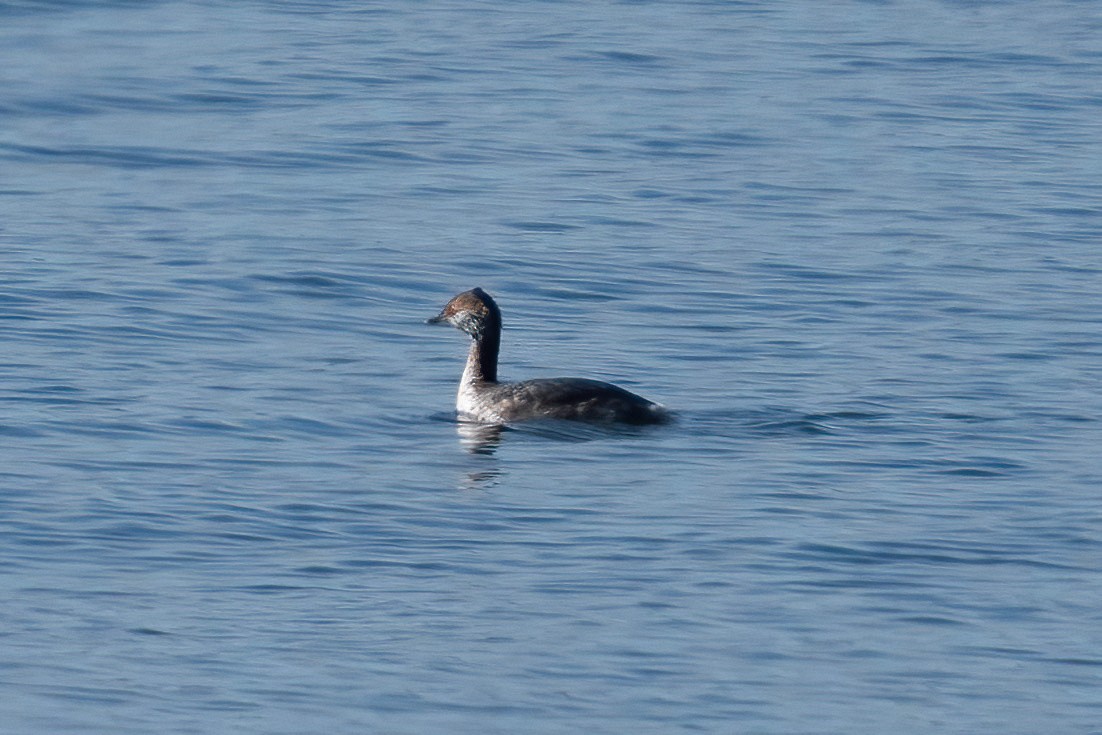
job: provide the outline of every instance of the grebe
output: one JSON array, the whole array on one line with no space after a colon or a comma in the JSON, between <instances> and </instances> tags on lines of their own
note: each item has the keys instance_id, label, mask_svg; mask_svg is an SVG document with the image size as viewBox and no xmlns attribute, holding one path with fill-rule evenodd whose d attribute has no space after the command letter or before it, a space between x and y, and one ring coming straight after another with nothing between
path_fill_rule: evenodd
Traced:
<instances>
[{"instance_id":1,"label":"grebe","mask_svg":"<svg viewBox=\"0 0 1102 735\"><path fill-rule=\"evenodd\" d=\"M617 386L601 381L578 378L537 379L513 383L497 382L497 366L502 324L499 308L491 297L479 287L454 296L437 316L426 320L431 324L451 324L471 337L472 342L457 394L456 409L462 418L479 422L497 424L539 418L549 418L601 422L620 422L634 424L662 423L670 417L664 407Z\"/></svg>"}]
</instances>

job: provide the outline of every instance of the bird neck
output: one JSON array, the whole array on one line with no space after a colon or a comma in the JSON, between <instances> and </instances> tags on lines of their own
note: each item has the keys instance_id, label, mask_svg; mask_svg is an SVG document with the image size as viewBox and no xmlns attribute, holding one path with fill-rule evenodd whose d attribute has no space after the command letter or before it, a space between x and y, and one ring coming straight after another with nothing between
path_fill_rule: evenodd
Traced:
<instances>
[{"instance_id":1,"label":"bird neck","mask_svg":"<svg viewBox=\"0 0 1102 735\"><path fill-rule=\"evenodd\" d=\"M472 339L469 353L463 376L463 382L497 382L497 370L500 341L501 324L492 321L486 324L480 336Z\"/></svg>"}]
</instances>

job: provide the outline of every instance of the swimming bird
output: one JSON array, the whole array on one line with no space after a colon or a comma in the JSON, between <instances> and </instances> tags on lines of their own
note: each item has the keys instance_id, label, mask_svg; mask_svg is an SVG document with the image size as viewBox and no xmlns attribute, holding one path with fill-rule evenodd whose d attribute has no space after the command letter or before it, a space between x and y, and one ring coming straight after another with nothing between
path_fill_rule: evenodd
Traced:
<instances>
[{"instance_id":1,"label":"swimming bird","mask_svg":"<svg viewBox=\"0 0 1102 735\"><path fill-rule=\"evenodd\" d=\"M497 372L502 324L500 311L494 300L479 287L455 295L443 308L439 315L427 320L429 324L450 324L471 337L471 345L457 394L456 409L461 418L482 423L499 424L541 418L550 418L609 423L648 424L665 422L671 416L665 407L610 383L582 378L561 378L537 379L518 382L498 382Z\"/></svg>"}]
</instances>

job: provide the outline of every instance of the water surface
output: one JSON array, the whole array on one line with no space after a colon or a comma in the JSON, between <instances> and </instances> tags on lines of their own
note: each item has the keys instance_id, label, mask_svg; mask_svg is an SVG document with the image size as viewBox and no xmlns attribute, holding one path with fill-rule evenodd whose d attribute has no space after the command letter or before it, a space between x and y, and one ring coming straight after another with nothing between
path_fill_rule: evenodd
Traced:
<instances>
[{"instance_id":1,"label":"water surface","mask_svg":"<svg viewBox=\"0 0 1102 735\"><path fill-rule=\"evenodd\" d=\"M0 718L8 732L797 733L1094 732L1102 718L1101 517L1102 301L1101 11L1088 2L464 4L408 7L319 2L0 2L0 406ZM495 294L504 312L503 377L577 375L614 381L679 411L676 425L635 432L550 424L472 433L449 413L465 349L461 334L422 326L452 294L477 285Z\"/></svg>"}]
</instances>

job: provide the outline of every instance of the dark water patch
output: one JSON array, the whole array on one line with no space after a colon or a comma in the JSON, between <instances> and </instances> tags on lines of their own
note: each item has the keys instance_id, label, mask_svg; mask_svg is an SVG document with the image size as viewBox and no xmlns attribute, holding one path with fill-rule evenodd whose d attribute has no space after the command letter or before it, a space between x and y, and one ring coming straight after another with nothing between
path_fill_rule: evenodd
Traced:
<instances>
[{"instance_id":1,"label":"dark water patch","mask_svg":"<svg viewBox=\"0 0 1102 735\"><path fill-rule=\"evenodd\" d=\"M797 545L796 550L781 555L799 559L839 562L850 565L878 567L888 565L906 564L925 565L1016 566L1040 569L1068 569L1066 565L1024 557L1017 552L989 549L981 549L940 546L916 546L912 544L872 543L870 548L865 548L827 544L802 543Z\"/></svg>"},{"instance_id":2,"label":"dark water patch","mask_svg":"<svg viewBox=\"0 0 1102 735\"><path fill-rule=\"evenodd\" d=\"M425 160L421 156L388 147L384 144L359 144L324 150L305 151L263 150L242 153L205 150L116 145L99 147L53 147L0 143L0 158L15 161L51 161L64 164L127 169L220 168L239 169L342 169L360 165L367 160L380 158L416 162Z\"/></svg>"},{"instance_id":3,"label":"dark water patch","mask_svg":"<svg viewBox=\"0 0 1102 735\"><path fill-rule=\"evenodd\" d=\"M255 433L251 428L242 423L235 423L227 420L209 419L204 419L192 417L179 417L167 422L163 425L166 429L182 433L196 433L208 436L213 435L244 435L255 441L279 441L277 437Z\"/></svg>"},{"instance_id":4,"label":"dark water patch","mask_svg":"<svg viewBox=\"0 0 1102 735\"><path fill-rule=\"evenodd\" d=\"M586 277L588 278L569 278L570 287L550 285L532 287L531 292L551 302L560 302L564 304L576 304L582 302L607 303L619 300L619 296L609 288L607 283Z\"/></svg>"},{"instance_id":5,"label":"dark water patch","mask_svg":"<svg viewBox=\"0 0 1102 735\"><path fill-rule=\"evenodd\" d=\"M75 99L84 104L78 104L74 101L74 110L67 114L103 114L113 110L118 111L126 110L130 111L167 113L179 108L180 103L187 101L185 96L175 97L152 90L144 95L132 94L107 94L85 93Z\"/></svg>"},{"instance_id":6,"label":"dark water patch","mask_svg":"<svg viewBox=\"0 0 1102 735\"><path fill-rule=\"evenodd\" d=\"M82 102L80 98L74 98L60 99L52 97L44 99L26 98L20 100L17 104L5 105L3 111L5 115L14 118L21 116L33 119L40 119L44 116L66 118L98 114L103 110L91 100Z\"/></svg>"},{"instance_id":7,"label":"dark water patch","mask_svg":"<svg viewBox=\"0 0 1102 735\"><path fill-rule=\"evenodd\" d=\"M300 273L287 275L273 275L269 274L255 275L250 278L262 283L271 284L282 287L281 292L302 297L316 299L347 299L351 298L360 299L358 285L348 278L330 274L308 273Z\"/></svg>"},{"instance_id":8,"label":"dark water patch","mask_svg":"<svg viewBox=\"0 0 1102 735\"><path fill-rule=\"evenodd\" d=\"M991 416L966 413L962 413L954 411L938 413L937 417L948 421L979 424L996 422L1004 420L1003 418Z\"/></svg>"},{"instance_id":9,"label":"dark water patch","mask_svg":"<svg viewBox=\"0 0 1102 735\"><path fill-rule=\"evenodd\" d=\"M368 159L383 159L399 161L410 163L421 163L430 161L428 157L402 149L394 142L384 142L373 141L369 142L347 143L335 148L345 155L349 161L356 161Z\"/></svg>"},{"instance_id":10,"label":"dark water patch","mask_svg":"<svg viewBox=\"0 0 1102 735\"><path fill-rule=\"evenodd\" d=\"M777 141L776 139L758 134L741 131L725 131L697 137L692 139L696 144L703 146L712 146L725 149L744 146L758 148Z\"/></svg>"},{"instance_id":11,"label":"dark water patch","mask_svg":"<svg viewBox=\"0 0 1102 735\"><path fill-rule=\"evenodd\" d=\"M0 321L16 323L39 321L43 319L47 310L53 307L44 307L45 301L35 303L27 302L25 305L9 307L4 313L0 313Z\"/></svg>"},{"instance_id":12,"label":"dark water patch","mask_svg":"<svg viewBox=\"0 0 1102 735\"><path fill-rule=\"evenodd\" d=\"M116 421L98 420L86 420L79 423L68 426L68 432L77 435L96 437L101 437L155 440L161 432L157 427L149 425L121 420Z\"/></svg>"},{"instance_id":13,"label":"dark water patch","mask_svg":"<svg viewBox=\"0 0 1102 735\"><path fill-rule=\"evenodd\" d=\"M304 586L269 583L267 584L259 584L247 585L237 588L245 593L255 595L277 595L289 593L298 593L311 589Z\"/></svg>"},{"instance_id":14,"label":"dark water patch","mask_svg":"<svg viewBox=\"0 0 1102 735\"><path fill-rule=\"evenodd\" d=\"M67 685L54 685L42 688L39 694L49 700L57 700L61 702L72 702L86 706L90 705L109 706L125 706L132 698L133 692L126 688L120 688Z\"/></svg>"},{"instance_id":15,"label":"dark water patch","mask_svg":"<svg viewBox=\"0 0 1102 735\"><path fill-rule=\"evenodd\" d=\"M652 66L658 64L663 61L662 57L655 55L642 53L619 51L603 51L598 54L599 57L610 61L631 65L641 65Z\"/></svg>"},{"instance_id":16,"label":"dark water patch","mask_svg":"<svg viewBox=\"0 0 1102 735\"><path fill-rule=\"evenodd\" d=\"M513 221L505 220L500 223L507 227L518 230L528 232L563 233L578 229L581 226L571 224L555 222L541 221Z\"/></svg>"},{"instance_id":17,"label":"dark water patch","mask_svg":"<svg viewBox=\"0 0 1102 735\"><path fill-rule=\"evenodd\" d=\"M241 110L254 109L270 106L270 94L256 94L252 95L209 92L190 92L175 94L170 102L170 107L177 107L184 106L197 112L218 110L227 106ZM313 94L310 98L317 99L326 99L325 95Z\"/></svg>"},{"instance_id":18,"label":"dark water patch","mask_svg":"<svg viewBox=\"0 0 1102 735\"><path fill-rule=\"evenodd\" d=\"M313 84L318 83L328 85L339 83L357 87L375 88L399 85L404 81L404 77L396 76L391 77L365 73L343 72L332 70L327 70L323 73L309 72L294 73L287 75L287 79L307 82Z\"/></svg>"},{"instance_id":19,"label":"dark water patch","mask_svg":"<svg viewBox=\"0 0 1102 735\"><path fill-rule=\"evenodd\" d=\"M333 577L342 575L347 573L347 570L332 566L312 565L292 569L292 573L312 577Z\"/></svg>"},{"instance_id":20,"label":"dark water patch","mask_svg":"<svg viewBox=\"0 0 1102 735\"><path fill-rule=\"evenodd\" d=\"M957 460L947 460L941 464L955 464L959 466L935 470L941 474L978 477L1000 477L1028 470L1028 465L1025 463L998 457L977 457Z\"/></svg>"},{"instance_id":21,"label":"dark water patch","mask_svg":"<svg viewBox=\"0 0 1102 735\"><path fill-rule=\"evenodd\" d=\"M649 156L674 157L681 159L706 158L720 156L719 152L710 150L711 146L702 146L696 143L678 138L653 138L636 141L636 146L645 150Z\"/></svg>"},{"instance_id":22,"label":"dark water patch","mask_svg":"<svg viewBox=\"0 0 1102 735\"><path fill-rule=\"evenodd\" d=\"M879 275L858 273L851 271L827 270L809 267L793 263L773 262L764 262L756 265L758 270L804 281L836 283L866 283L872 281L881 281L883 277Z\"/></svg>"},{"instance_id":23,"label":"dark water patch","mask_svg":"<svg viewBox=\"0 0 1102 735\"><path fill-rule=\"evenodd\" d=\"M582 220L591 225L620 227L623 228L645 228L656 227L657 223L641 220L634 220L620 219L608 217L587 217Z\"/></svg>"},{"instance_id":24,"label":"dark water patch","mask_svg":"<svg viewBox=\"0 0 1102 735\"><path fill-rule=\"evenodd\" d=\"M44 435L43 432L28 426L19 426L0 423L0 436L6 436L16 438L23 438L40 437Z\"/></svg>"},{"instance_id":25,"label":"dark water patch","mask_svg":"<svg viewBox=\"0 0 1102 735\"><path fill-rule=\"evenodd\" d=\"M134 635L156 637L175 635L173 633L159 629L142 627L128 629L128 632Z\"/></svg>"},{"instance_id":26,"label":"dark water patch","mask_svg":"<svg viewBox=\"0 0 1102 735\"><path fill-rule=\"evenodd\" d=\"M942 616L924 615L898 617L899 622L912 625L940 627L966 626L969 624L964 621Z\"/></svg>"},{"instance_id":27,"label":"dark water patch","mask_svg":"<svg viewBox=\"0 0 1102 735\"><path fill-rule=\"evenodd\" d=\"M804 413L788 408L772 407L755 409L719 409L707 411L687 412L683 415L683 423L686 429L695 434L725 436L753 436L766 437L833 436L849 434L856 431L879 433L896 430L896 425L891 423L892 415L886 412L844 409L835 412L815 413Z\"/></svg>"},{"instance_id":28,"label":"dark water patch","mask_svg":"<svg viewBox=\"0 0 1102 735\"><path fill-rule=\"evenodd\" d=\"M344 565L351 569L368 570L382 570L389 569L408 570L420 572L443 572L469 573L476 570L470 565L443 561L433 562L398 559L373 558L367 559L361 558L345 561Z\"/></svg>"},{"instance_id":29,"label":"dark water patch","mask_svg":"<svg viewBox=\"0 0 1102 735\"><path fill-rule=\"evenodd\" d=\"M1102 658L1057 657L1041 657L1040 659L1048 662L1077 667L1097 668L1102 667Z\"/></svg>"},{"instance_id":30,"label":"dark water patch","mask_svg":"<svg viewBox=\"0 0 1102 735\"><path fill-rule=\"evenodd\" d=\"M171 517L152 518L148 520L140 520L132 518L99 524L88 533L87 538L102 541L112 542L119 541L139 541L164 540L184 537L188 532L178 526L178 521Z\"/></svg>"},{"instance_id":31,"label":"dark water patch","mask_svg":"<svg viewBox=\"0 0 1102 735\"><path fill-rule=\"evenodd\" d=\"M170 150L157 148L134 146L106 146L98 148L73 146L69 147L53 147L0 143L0 157L17 161L40 161L48 159L59 163L114 167L128 169L159 168L191 168L213 165L210 155L194 151Z\"/></svg>"},{"instance_id":32,"label":"dark water patch","mask_svg":"<svg viewBox=\"0 0 1102 735\"><path fill-rule=\"evenodd\" d=\"M55 13L61 13L67 11L87 9L88 4L83 0L10 0L6 2L0 2L0 15L6 15L14 17ZM135 9L149 5L142 0L105 0L99 5L106 9Z\"/></svg>"},{"instance_id":33,"label":"dark water patch","mask_svg":"<svg viewBox=\"0 0 1102 735\"><path fill-rule=\"evenodd\" d=\"M62 405L97 404L106 405L116 403L118 399L111 399L92 395L80 388L71 385L57 384L14 389L7 395L0 395L0 401L40 403L44 405Z\"/></svg>"},{"instance_id":34,"label":"dark water patch","mask_svg":"<svg viewBox=\"0 0 1102 735\"><path fill-rule=\"evenodd\" d=\"M323 288L346 288L353 282L350 278L333 274L326 274L305 272L286 275L259 274L252 276L255 280L272 283Z\"/></svg>"},{"instance_id":35,"label":"dark water patch","mask_svg":"<svg viewBox=\"0 0 1102 735\"><path fill-rule=\"evenodd\" d=\"M939 470L935 471L940 475L980 478L996 478L1004 476L1003 472L972 467L960 467L951 469Z\"/></svg>"}]
</instances>

